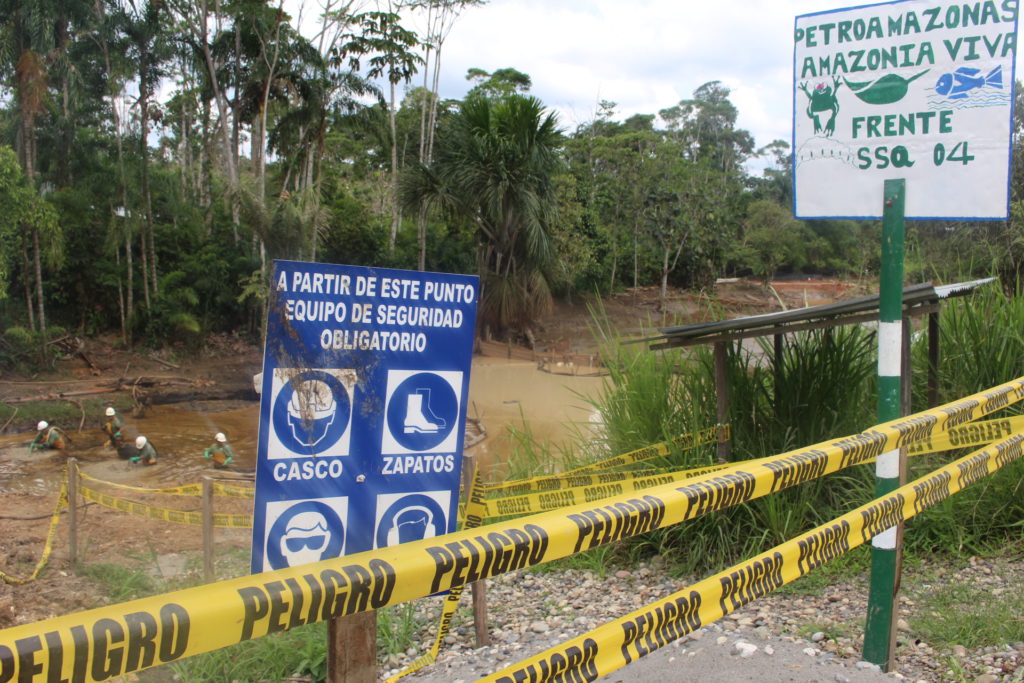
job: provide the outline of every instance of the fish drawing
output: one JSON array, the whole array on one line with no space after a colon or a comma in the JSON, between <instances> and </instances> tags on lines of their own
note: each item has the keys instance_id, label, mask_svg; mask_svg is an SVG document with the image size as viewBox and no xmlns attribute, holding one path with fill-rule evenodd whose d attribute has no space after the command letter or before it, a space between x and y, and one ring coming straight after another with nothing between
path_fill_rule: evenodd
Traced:
<instances>
[{"instance_id":1,"label":"fish drawing","mask_svg":"<svg viewBox=\"0 0 1024 683\"><path fill-rule=\"evenodd\" d=\"M909 78L904 78L896 74L887 74L873 81L859 82L852 82L844 78L845 84L859 99L870 104L889 104L899 101L905 96L912 81L927 73L927 69Z\"/></svg>"},{"instance_id":2,"label":"fish drawing","mask_svg":"<svg viewBox=\"0 0 1024 683\"><path fill-rule=\"evenodd\" d=\"M1001 65L991 70L987 75L981 76L981 70L976 68L962 67L951 73L942 74L936 82L935 89L937 93L950 99L966 99L973 90L987 86L1001 89L1003 85L1002 78L1002 69Z\"/></svg>"}]
</instances>

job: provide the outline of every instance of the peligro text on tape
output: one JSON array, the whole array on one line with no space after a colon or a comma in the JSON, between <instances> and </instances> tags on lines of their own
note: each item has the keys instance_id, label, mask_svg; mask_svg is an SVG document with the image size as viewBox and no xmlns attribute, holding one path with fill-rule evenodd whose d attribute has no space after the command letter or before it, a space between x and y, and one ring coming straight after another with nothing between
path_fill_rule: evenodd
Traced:
<instances>
[{"instance_id":1,"label":"peligro text on tape","mask_svg":"<svg viewBox=\"0 0 1024 683\"><path fill-rule=\"evenodd\" d=\"M653 467L629 471L609 471L559 476L547 476L523 480L516 480L490 486L486 490L486 498L494 499L538 492L622 482L657 474L661 471Z\"/></svg>"},{"instance_id":2,"label":"peligro text on tape","mask_svg":"<svg viewBox=\"0 0 1024 683\"><path fill-rule=\"evenodd\" d=\"M729 425L717 425L696 432L680 435L668 441L646 447L617 456L569 470L566 474L573 474L610 469L617 467L629 465L668 455L671 448L686 450L697 446L728 439L729 431Z\"/></svg>"},{"instance_id":3,"label":"peligro text on tape","mask_svg":"<svg viewBox=\"0 0 1024 683\"><path fill-rule=\"evenodd\" d=\"M908 518L963 488L954 478L959 471L979 472L982 464L986 475L1021 457L1024 434L1015 434L1005 441L957 461L791 540L642 608L479 680L494 683L545 683L559 681L594 681L690 633L791 582L877 535L889 533L895 521Z\"/></svg>"},{"instance_id":4,"label":"peligro text on tape","mask_svg":"<svg viewBox=\"0 0 1024 683\"><path fill-rule=\"evenodd\" d=\"M532 493L486 501L485 519L491 519L532 514L585 503L593 502L628 493L633 493L674 482L697 478L710 473L716 473L722 477L726 472L768 462L768 457L756 460L743 461L699 468L667 472L648 476L626 477L619 483L608 483L575 487L557 491ZM788 472L785 466L781 471Z\"/></svg>"},{"instance_id":5,"label":"peligro text on tape","mask_svg":"<svg viewBox=\"0 0 1024 683\"><path fill-rule=\"evenodd\" d=\"M635 491L714 472L721 472L762 463L775 473L772 492L822 477L826 463L821 451L810 450L787 456L705 466L692 469L658 473L647 470L628 472L609 472L541 478L511 482L487 489L489 498L485 518L490 519L526 515L619 495L629 490ZM908 446L909 455L920 455L968 445L980 445L1024 429L1024 416L962 425L932 436L922 436L935 428L938 419L933 415L910 419L902 427L897 443ZM872 451L858 451L858 442L844 442L843 446L857 462L866 463L875 458ZM491 495L506 496L491 499Z\"/></svg>"},{"instance_id":6,"label":"peligro text on tape","mask_svg":"<svg viewBox=\"0 0 1024 683\"><path fill-rule=\"evenodd\" d=\"M180 659L293 626L411 600L479 578L487 578L511 569L560 559L582 549L654 528L675 524L700 511L709 511L738 495L728 491L732 486L751 499L770 493L777 474L763 465L745 466L743 471L754 478L753 491L742 475L731 481L710 474L683 485L672 483L605 501L524 518L315 563L235 579L0 630L0 683L16 680L61 680L74 670L84 672L79 680L100 680L134 671L165 653ZM895 420L856 436L827 442L777 456L783 458L817 449L827 461L826 475L852 463L860 453L891 448L908 426ZM990 406L1024 399L1024 377L970 398L944 407L950 415L980 417ZM752 573L740 581L755 593L766 585ZM708 606L719 598L701 603L701 619L707 622ZM857 533L864 522L848 520ZM1005 460L1012 458L1015 450L1007 448ZM629 513L617 504L629 504Z\"/></svg>"},{"instance_id":7,"label":"peligro text on tape","mask_svg":"<svg viewBox=\"0 0 1024 683\"><path fill-rule=\"evenodd\" d=\"M993 420L968 423L952 427L943 432L909 444L908 449L908 455L918 455L965 447L975 447L1004 438L1014 433L1024 430L1024 417L1020 415Z\"/></svg>"}]
</instances>

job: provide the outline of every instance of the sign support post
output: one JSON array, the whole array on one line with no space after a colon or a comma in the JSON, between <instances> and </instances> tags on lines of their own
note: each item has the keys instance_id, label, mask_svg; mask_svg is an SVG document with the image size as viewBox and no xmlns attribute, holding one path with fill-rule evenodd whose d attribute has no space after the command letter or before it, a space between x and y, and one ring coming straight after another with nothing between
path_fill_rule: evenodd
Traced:
<instances>
[{"instance_id":1,"label":"sign support post","mask_svg":"<svg viewBox=\"0 0 1024 683\"><path fill-rule=\"evenodd\" d=\"M328 620L327 643L327 683L375 683L377 679L376 657L377 653L377 610L372 610Z\"/></svg>"},{"instance_id":2,"label":"sign support post","mask_svg":"<svg viewBox=\"0 0 1024 683\"><path fill-rule=\"evenodd\" d=\"M885 180L883 194L883 218L878 339L878 385L877 416L880 424L901 417L901 383L903 295L905 179ZM895 631L893 618L902 556L900 523L873 538L869 598L863 654L865 660L878 665L884 671L888 671L892 658ZM905 459L900 458L900 448L879 455L876 462L876 497L887 495L898 487L905 472Z\"/></svg>"}]
</instances>

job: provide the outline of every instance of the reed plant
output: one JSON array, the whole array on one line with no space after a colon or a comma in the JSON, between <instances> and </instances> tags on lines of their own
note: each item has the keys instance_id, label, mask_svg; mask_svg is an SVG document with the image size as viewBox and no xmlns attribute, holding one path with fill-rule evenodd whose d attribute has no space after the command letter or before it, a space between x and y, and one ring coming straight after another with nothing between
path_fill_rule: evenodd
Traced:
<instances>
[{"instance_id":1,"label":"reed plant","mask_svg":"<svg viewBox=\"0 0 1024 683\"><path fill-rule=\"evenodd\" d=\"M777 358L770 338L755 345L727 344L726 351L733 461L769 456L862 431L876 423L876 337L868 326L846 326L787 335ZM570 455L559 454L563 463L593 461L708 427L716 422L716 395L713 350L708 346L653 352L640 345L622 344L607 321L598 319L594 326L609 373L602 390L588 400L603 420L600 437L578 442ZM630 540L629 555L659 554L674 562L681 573L701 574L751 555L842 514L874 497L874 467L864 464L748 503ZM953 400L1024 375L1024 298L1007 299L995 286L967 298L950 300L942 311L940 382L944 401ZM904 543L911 549L924 552L983 553L1024 539L1024 463L1015 463L910 521ZM924 409L927 344L919 335L912 346L915 410ZM715 445L669 454L659 466L678 470L714 461ZM519 469L519 476L531 476L529 470L558 459L533 438L518 439L527 467ZM961 454L956 452L912 459L910 477L916 477Z\"/></svg>"},{"instance_id":2,"label":"reed plant","mask_svg":"<svg viewBox=\"0 0 1024 683\"><path fill-rule=\"evenodd\" d=\"M943 306L939 319L941 356L938 371L940 402L955 400L1024 375L1024 297L1008 297L994 284L979 289L970 296L952 299ZM909 546L928 551L965 555L990 553L1008 544L1020 545L1024 540L1024 462L1018 461L949 498L910 521L905 541ZM914 387L913 398L916 410L927 408L928 345L925 335L918 335L913 344ZM958 450L911 460L910 468L912 478L969 453L973 449ZM995 416L1021 413L1024 407L1016 403Z\"/></svg>"},{"instance_id":3,"label":"reed plant","mask_svg":"<svg viewBox=\"0 0 1024 683\"><path fill-rule=\"evenodd\" d=\"M733 461L764 457L862 430L873 423L875 358L872 333L858 326L824 331L801 332L786 337L782 354L776 358L770 341L750 349L736 342L726 346L726 370L728 379ZM606 450L620 453L716 423L716 394L713 351L707 347L654 353L644 348L606 343L605 351L610 373L602 391L591 401L604 420ZM872 476L867 467L839 474L631 540L637 554L660 554L674 562L680 572L701 574L769 547L871 498ZM715 450L714 445L669 455L665 466L680 469L713 461ZM604 341L615 341L607 332Z\"/></svg>"}]
</instances>

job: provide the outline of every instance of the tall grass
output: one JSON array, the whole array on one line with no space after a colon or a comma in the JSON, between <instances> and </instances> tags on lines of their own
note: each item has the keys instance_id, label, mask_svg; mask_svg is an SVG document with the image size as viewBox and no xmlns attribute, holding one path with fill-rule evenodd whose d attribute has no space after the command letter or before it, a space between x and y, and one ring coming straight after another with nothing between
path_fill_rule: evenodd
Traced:
<instances>
[{"instance_id":1,"label":"tall grass","mask_svg":"<svg viewBox=\"0 0 1024 683\"><path fill-rule=\"evenodd\" d=\"M769 341L752 350L737 344L728 345L726 353L733 460L744 460L771 455L861 430L873 423L874 335L859 326L787 335L781 356L776 359ZM709 426L717 421L713 352L708 347L652 353L644 348L607 343L604 350L611 374L593 404L603 417L607 451L621 452ZM646 535L631 542L635 553L665 555L683 572L701 574L781 542L870 498L872 475L868 468L859 468ZM678 468L712 461L716 447L712 445L668 456L666 465ZM605 329L606 341L616 341Z\"/></svg>"},{"instance_id":2,"label":"tall grass","mask_svg":"<svg viewBox=\"0 0 1024 683\"><path fill-rule=\"evenodd\" d=\"M876 341L874 331L864 326L845 326L831 329L788 334L778 358L768 337L751 349L735 342L726 347L733 457L736 461L767 456L858 432L876 424ZM575 462L624 452L712 425L717 421L713 350L705 346L653 353L641 345L623 345L606 320L599 320L595 328L610 373L600 393L588 400L602 417L604 431L598 439L581 440L561 462ZM629 541L628 552L635 554L659 553L674 561L680 571L701 574L764 549L852 509L873 497L875 472L869 465L856 467L757 500ZM953 400L1024 375L1024 298L1007 299L993 286L970 297L950 300L942 310L940 379L943 401ZM929 552L980 553L1024 541L1024 463L1016 463L997 475L989 477L911 521L905 541L910 548ZM919 336L912 347L915 411L926 408L927 342ZM517 474L528 477L530 470L558 459L524 430L518 439L524 465ZM681 468L713 461L715 445L669 454L661 466ZM911 459L912 479L964 453L955 452Z\"/></svg>"},{"instance_id":3,"label":"tall grass","mask_svg":"<svg viewBox=\"0 0 1024 683\"><path fill-rule=\"evenodd\" d=\"M997 284L991 284L978 290L970 296L951 299L943 306L940 316L940 345L941 355L939 367L940 390L943 402L974 393L1024 375L1024 297L1007 298L1000 290ZM915 405L923 409L926 401L927 342L924 335L920 335L912 347L915 372Z\"/></svg>"},{"instance_id":4,"label":"tall grass","mask_svg":"<svg viewBox=\"0 0 1024 683\"><path fill-rule=\"evenodd\" d=\"M966 396L1024 375L1024 297L1007 298L996 285L990 285L967 297L952 299L944 305L940 315L940 345L939 382L941 403ZM926 550L968 555L989 553L1006 545L1024 543L1024 462L1018 461L960 492L910 521L905 539L910 546ZM920 335L911 349L914 362L914 403L917 410L926 408L928 348L926 336ZM969 448L911 460L911 476L918 476L967 453ZM1017 403L1000 414L1020 414L1024 407Z\"/></svg>"}]
</instances>

